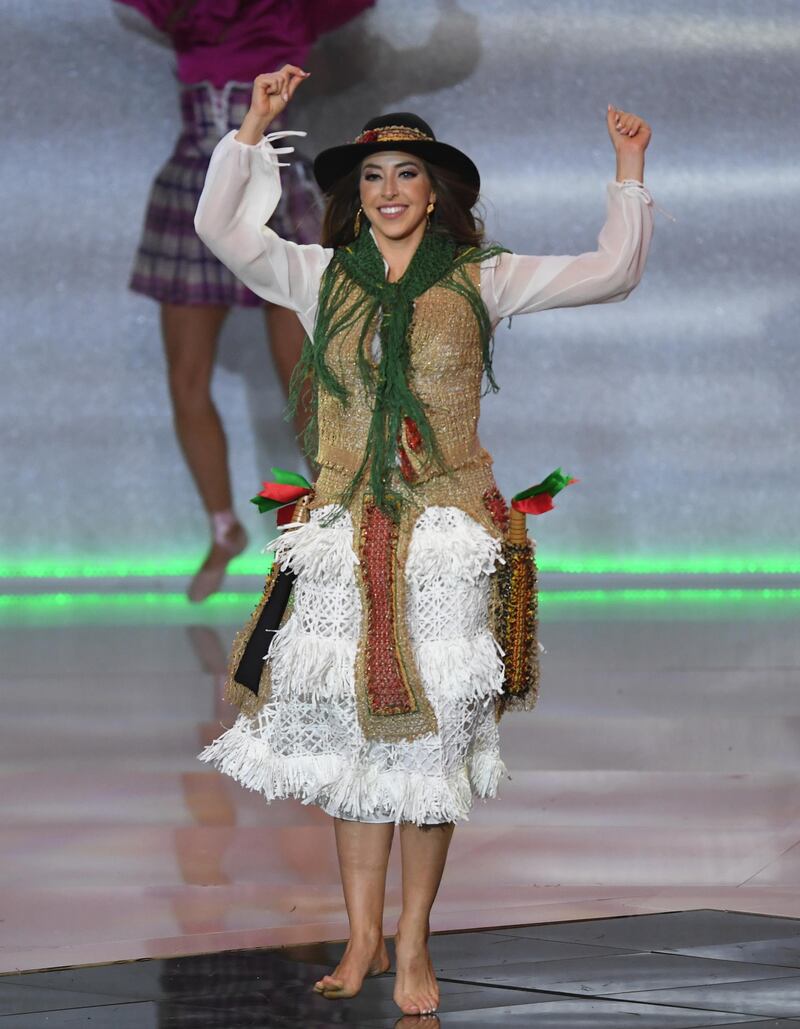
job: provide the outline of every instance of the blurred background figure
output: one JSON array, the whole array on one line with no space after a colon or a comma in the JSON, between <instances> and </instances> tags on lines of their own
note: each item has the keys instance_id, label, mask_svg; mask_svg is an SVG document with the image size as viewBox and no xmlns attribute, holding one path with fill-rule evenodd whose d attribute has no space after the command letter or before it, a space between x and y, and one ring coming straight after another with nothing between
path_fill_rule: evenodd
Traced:
<instances>
[{"instance_id":1,"label":"blurred background figure","mask_svg":"<svg viewBox=\"0 0 800 1029\"><path fill-rule=\"evenodd\" d=\"M210 391L219 334L231 305L264 308L267 337L276 371L285 390L302 346L303 331L294 313L263 301L241 284L210 252L194 233L193 218L211 154L220 137L240 125L249 105L254 76L286 63L303 64L314 41L372 6L372 0L174 0L115 0L113 7L125 27L142 33L174 51L183 128L172 153L153 181L129 288L158 301L176 435L210 521L211 541L207 555L189 585L188 598L199 603L220 588L229 561L245 549L248 537L233 508L225 431ZM269 224L283 237L302 244L318 241L320 206L308 159L296 153L286 173L283 197ZM303 429L304 412L299 410L296 429Z\"/></svg>"}]
</instances>

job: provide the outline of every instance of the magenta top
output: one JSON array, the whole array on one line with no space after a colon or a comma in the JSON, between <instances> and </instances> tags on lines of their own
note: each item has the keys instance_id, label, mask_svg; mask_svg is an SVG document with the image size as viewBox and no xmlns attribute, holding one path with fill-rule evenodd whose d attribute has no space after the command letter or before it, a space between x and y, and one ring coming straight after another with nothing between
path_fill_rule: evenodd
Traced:
<instances>
[{"instance_id":1,"label":"magenta top","mask_svg":"<svg viewBox=\"0 0 800 1029\"><path fill-rule=\"evenodd\" d=\"M302 66L312 45L321 34L339 27L373 5L376 0L197 0L193 3L182 0L116 0L144 15L156 29L169 37L177 56L177 74L179 81L187 84L208 81L219 89L229 81L251 82L259 73L278 70L286 62Z\"/></svg>"}]
</instances>

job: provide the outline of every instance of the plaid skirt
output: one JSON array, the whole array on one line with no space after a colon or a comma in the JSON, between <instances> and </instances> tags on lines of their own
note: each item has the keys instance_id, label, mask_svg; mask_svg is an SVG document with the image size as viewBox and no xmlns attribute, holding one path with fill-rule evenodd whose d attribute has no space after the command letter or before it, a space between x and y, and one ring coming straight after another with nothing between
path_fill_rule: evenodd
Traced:
<instances>
[{"instance_id":1,"label":"plaid skirt","mask_svg":"<svg viewBox=\"0 0 800 1029\"><path fill-rule=\"evenodd\" d=\"M256 307L264 301L246 287L210 252L195 233L193 220L213 149L224 134L240 125L250 105L251 85L231 82L219 91L207 83L181 86L180 98L183 129L173 152L156 177L149 196L142 233L128 287L159 302L186 305L218 304ZM295 152L290 159L291 167L282 169L282 196L269 224L280 237L299 243L319 242L322 200L313 177L311 160ZM282 127L277 119L270 128L275 132Z\"/></svg>"}]
</instances>

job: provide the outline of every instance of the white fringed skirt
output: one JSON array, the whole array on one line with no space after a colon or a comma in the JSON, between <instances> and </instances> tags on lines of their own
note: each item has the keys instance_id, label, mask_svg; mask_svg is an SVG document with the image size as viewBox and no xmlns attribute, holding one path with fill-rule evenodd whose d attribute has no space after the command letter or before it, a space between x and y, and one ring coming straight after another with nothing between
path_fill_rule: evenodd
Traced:
<instances>
[{"instance_id":1,"label":"white fringed skirt","mask_svg":"<svg viewBox=\"0 0 800 1029\"><path fill-rule=\"evenodd\" d=\"M426 508L414 527L406 564L408 627L420 676L436 716L439 732L410 741L391 743L366 739L360 729L355 702L355 658L362 620L361 601L353 570L357 564L351 519L347 513L328 526L320 524L328 509L313 510L310 522L286 532L274 545L277 560L296 573L293 610L270 647L272 695L254 717L242 715L199 756L268 800L292 796L345 819L433 824L467 819L474 798L492 798L506 770L501 758L493 698L502 691L504 672L501 654L489 627L490 577L500 556L500 544L462 510L450 507Z\"/></svg>"}]
</instances>

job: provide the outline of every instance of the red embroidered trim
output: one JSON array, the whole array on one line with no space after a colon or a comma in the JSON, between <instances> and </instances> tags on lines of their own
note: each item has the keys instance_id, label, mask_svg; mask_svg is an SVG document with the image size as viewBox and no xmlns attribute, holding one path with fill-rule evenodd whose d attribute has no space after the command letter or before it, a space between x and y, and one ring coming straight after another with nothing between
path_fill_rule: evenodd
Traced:
<instances>
[{"instance_id":1,"label":"red embroidered trim","mask_svg":"<svg viewBox=\"0 0 800 1029\"><path fill-rule=\"evenodd\" d=\"M508 531L509 521L509 509L504 498L496 486L485 491L482 497L484 504L496 526L505 533Z\"/></svg>"},{"instance_id":2,"label":"red embroidered trim","mask_svg":"<svg viewBox=\"0 0 800 1029\"><path fill-rule=\"evenodd\" d=\"M398 442L397 449L401 473L403 477L407 482L412 483L416 478L416 472L412 465L407 453L402 444Z\"/></svg>"},{"instance_id":3,"label":"red embroidered trim","mask_svg":"<svg viewBox=\"0 0 800 1029\"><path fill-rule=\"evenodd\" d=\"M364 131L355 138L354 143L389 142L416 141L434 141L432 137L420 130L409 126L398 126L386 125Z\"/></svg>"},{"instance_id":4,"label":"red embroidered trim","mask_svg":"<svg viewBox=\"0 0 800 1029\"><path fill-rule=\"evenodd\" d=\"M407 443L412 452L416 453L422 448L422 439L416 422L411 418L407 416L403 418Z\"/></svg>"},{"instance_id":5,"label":"red embroidered trim","mask_svg":"<svg viewBox=\"0 0 800 1029\"><path fill-rule=\"evenodd\" d=\"M399 651L396 627L396 590L398 525L366 498L362 520L360 558L366 604L366 691L371 713L377 715L388 715L410 713L417 710L417 703L406 677Z\"/></svg>"}]
</instances>

